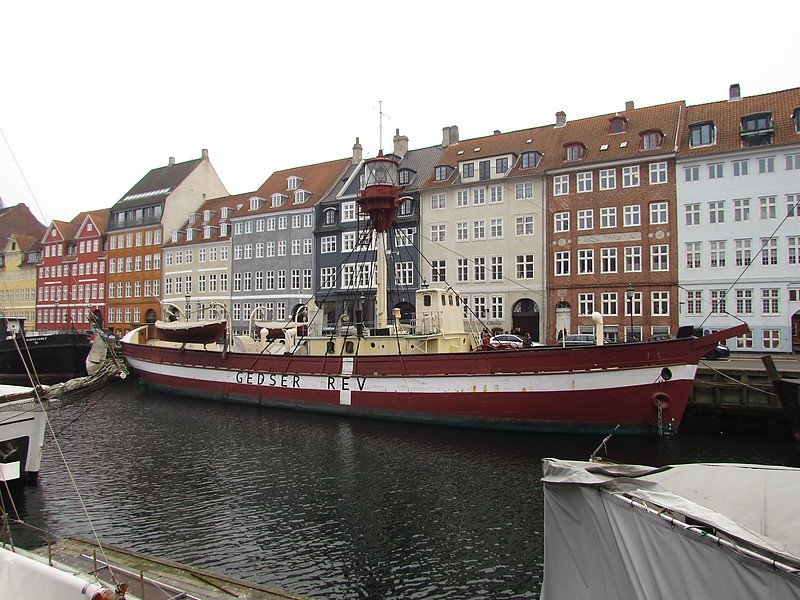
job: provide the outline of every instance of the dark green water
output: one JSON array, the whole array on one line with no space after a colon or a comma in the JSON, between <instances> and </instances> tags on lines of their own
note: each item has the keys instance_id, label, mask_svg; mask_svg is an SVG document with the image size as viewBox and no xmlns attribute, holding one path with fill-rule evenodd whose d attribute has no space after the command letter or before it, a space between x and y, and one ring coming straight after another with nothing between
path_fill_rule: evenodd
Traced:
<instances>
[{"instance_id":1,"label":"dark green water","mask_svg":"<svg viewBox=\"0 0 800 600\"><path fill-rule=\"evenodd\" d=\"M51 417L62 450L99 537L104 541L305 595L329 598L411 598L538 597L543 562L541 458L587 459L601 440L594 436L515 433L412 425L200 402L152 393L127 383L97 400L82 402L54 412ZM617 461L657 465L694 461L767 463L800 466L800 450L786 431L745 431L741 424L695 423L691 419L675 439L614 437L605 455ZM92 532L55 444L47 440L39 487L18 490L13 496L26 523L61 536ZM24 547L40 546L44 537L28 527L14 528L15 543Z\"/></svg>"}]
</instances>

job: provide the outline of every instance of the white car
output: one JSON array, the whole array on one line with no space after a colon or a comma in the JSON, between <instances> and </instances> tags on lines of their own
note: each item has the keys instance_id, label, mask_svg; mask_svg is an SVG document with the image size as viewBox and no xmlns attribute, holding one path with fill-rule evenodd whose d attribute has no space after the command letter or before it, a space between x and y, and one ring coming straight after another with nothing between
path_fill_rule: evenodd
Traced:
<instances>
[{"instance_id":1,"label":"white car","mask_svg":"<svg viewBox=\"0 0 800 600\"><path fill-rule=\"evenodd\" d=\"M523 338L514 334L499 334L491 338L490 343L491 347L498 348L523 348Z\"/></svg>"}]
</instances>

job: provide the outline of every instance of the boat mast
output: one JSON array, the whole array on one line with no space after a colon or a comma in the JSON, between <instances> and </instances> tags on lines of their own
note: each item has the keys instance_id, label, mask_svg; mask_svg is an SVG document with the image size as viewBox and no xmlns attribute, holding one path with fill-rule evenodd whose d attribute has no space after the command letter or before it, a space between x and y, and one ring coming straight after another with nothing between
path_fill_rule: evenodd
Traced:
<instances>
[{"instance_id":1,"label":"boat mast","mask_svg":"<svg viewBox=\"0 0 800 600\"><path fill-rule=\"evenodd\" d=\"M360 191L357 201L362 212L369 216L376 233L376 292L375 327L379 329L387 327L387 289L388 275L386 262L387 240L386 235L398 208L401 188L398 184L398 161L392 157L385 157L381 149L376 158L365 161L364 168L365 181L364 189Z\"/></svg>"}]
</instances>

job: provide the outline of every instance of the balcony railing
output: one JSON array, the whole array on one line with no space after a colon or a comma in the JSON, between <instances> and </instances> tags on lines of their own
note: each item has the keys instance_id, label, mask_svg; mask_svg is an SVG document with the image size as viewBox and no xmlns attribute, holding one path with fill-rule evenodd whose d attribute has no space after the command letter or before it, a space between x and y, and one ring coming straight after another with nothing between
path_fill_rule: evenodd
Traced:
<instances>
[{"instance_id":1,"label":"balcony railing","mask_svg":"<svg viewBox=\"0 0 800 600\"><path fill-rule=\"evenodd\" d=\"M161 221L161 217L145 217L147 218L127 219L122 222L116 220L112 220L107 227L107 231L113 231L151 225L158 225Z\"/></svg>"}]
</instances>

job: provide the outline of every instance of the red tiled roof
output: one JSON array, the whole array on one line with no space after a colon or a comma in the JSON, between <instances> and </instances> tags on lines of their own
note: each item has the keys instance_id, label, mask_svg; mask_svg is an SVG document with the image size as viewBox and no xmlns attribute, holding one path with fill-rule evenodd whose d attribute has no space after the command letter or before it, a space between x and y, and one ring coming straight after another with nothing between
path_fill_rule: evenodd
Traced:
<instances>
[{"instance_id":1,"label":"red tiled roof","mask_svg":"<svg viewBox=\"0 0 800 600\"><path fill-rule=\"evenodd\" d=\"M727 100L697 105L689 106L680 141L680 154L685 157L734 151L744 148L740 137L741 125L741 118L748 115L767 112L771 113L774 130L773 145L800 143L800 135L797 131L793 118L794 111L800 107L800 87L786 90L746 97L736 100ZM689 146L690 131L689 127L692 123L712 121L716 128L716 144L693 148Z\"/></svg>"},{"instance_id":2,"label":"red tiled roof","mask_svg":"<svg viewBox=\"0 0 800 600\"><path fill-rule=\"evenodd\" d=\"M340 179L351 162L350 157L311 165L292 168L274 172L252 195L262 198L266 201L259 210L247 212L250 215L263 214L308 207L314 205L325 197L330 190ZM292 176L299 177L302 181L298 189L302 189L311 193L311 197L301 204L294 204L294 190L287 190L287 179ZM271 207L271 196L276 193L287 195L287 200L279 207Z\"/></svg>"},{"instance_id":3,"label":"red tiled roof","mask_svg":"<svg viewBox=\"0 0 800 600\"><path fill-rule=\"evenodd\" d=\"M163 244L164 248L207 243L221 239L229 240L231 232L224 238L219 238L219 225L221 221L221 209L226 206L230 211L227 222L239 214L249 206L249 200L256 192L247 192L245 193L209 199L194 212L200 215L200 220L195 222L193 227L201 233L189 242L183 239L173 243L170 238ZM210 238L203 238L202 231L206 225L216 228L214 235ZM210 210L213 214L208 222L202 221L202 216L205 210ZM190 223L187 218L178 230L185 232ZM236 210L241 205L242 209Z\"/></svg>"}]
</instances>

